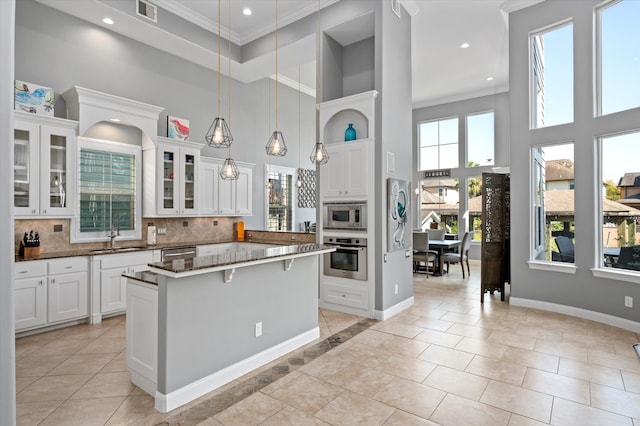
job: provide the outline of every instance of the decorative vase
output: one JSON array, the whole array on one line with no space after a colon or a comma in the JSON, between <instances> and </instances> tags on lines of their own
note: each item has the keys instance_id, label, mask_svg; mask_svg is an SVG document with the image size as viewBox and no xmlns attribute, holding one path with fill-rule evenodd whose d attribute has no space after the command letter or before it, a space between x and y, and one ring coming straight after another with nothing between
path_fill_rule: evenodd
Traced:
<instances>
[{"instance_id":1,"label":"decorative vase","mask_svg":"<svg viewBox=\"0 0 640 426\"><path fill-rule=\"evenodd\" d=\"M356 140L356 131L354 127L353 129L353 124L349 122L348 127L345 132L345 141L351 141Z\"/></svg>"}]
</instances>

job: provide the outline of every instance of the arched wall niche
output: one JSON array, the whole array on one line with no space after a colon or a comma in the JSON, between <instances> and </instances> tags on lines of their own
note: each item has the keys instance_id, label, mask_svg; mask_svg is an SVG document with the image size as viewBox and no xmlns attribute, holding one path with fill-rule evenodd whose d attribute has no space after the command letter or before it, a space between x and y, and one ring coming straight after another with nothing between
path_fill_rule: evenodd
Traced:
<instances>
[{"instance_id":1,"label":"arched wall niche","mask_svg":"<svg viewBox=\"0 0 640 426\"><path fill-rule=\"evenodd\" d=\"M159 116L164 108L80 87L75 86L62 95L67 105L67 111L69 119L77 120L79 124L79 136L90 136L86 133L95 126L104 127L103 123L114 123L139 129L141 133L141 145L143 149L149 149L155 147L157 143L158 124Z\"/></svg>"}]
</instances>

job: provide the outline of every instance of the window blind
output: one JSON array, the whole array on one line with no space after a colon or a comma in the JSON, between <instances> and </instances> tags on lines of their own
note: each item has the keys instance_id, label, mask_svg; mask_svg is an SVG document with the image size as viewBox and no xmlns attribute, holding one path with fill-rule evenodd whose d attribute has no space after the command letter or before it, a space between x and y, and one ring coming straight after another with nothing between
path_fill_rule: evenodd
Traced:
<instances>
[{"instance_id":1,"label":"window blind","mask_svg":"<svg viewBox=\"0 0 640 426\"><path fill-rule=\"evenodd\" d=\"M80 232L109 232L112 225L119 226L121 231L133 230L135 226L136 196L136 178L135 155L94 149L82 148L80 152Z\"/></svg>"}]
</instances>

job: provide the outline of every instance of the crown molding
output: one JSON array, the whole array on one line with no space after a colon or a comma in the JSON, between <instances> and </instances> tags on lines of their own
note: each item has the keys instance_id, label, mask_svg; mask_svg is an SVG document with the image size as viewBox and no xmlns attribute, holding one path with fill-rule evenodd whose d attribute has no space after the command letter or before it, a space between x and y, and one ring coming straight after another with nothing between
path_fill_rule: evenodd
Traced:
<instances>
[{"instance_id":1,"label":"crown molding","mask_svg":"<svg viewBox=\"0 0 640 426\"><path fill-rule=\"evenodd\" d=\"M542 2L546 0L505 0L500 7L506 14L517 11L534 5Z\"/></svg>"},{"instance_id":2,"label":"crown molding","mask_svg":"<svg viewBox=\"0 0 640 426\"><path fill-rule=\"evenodd\" d=\"M316 97L316 90L306 85L301 84L296 80L292 78L285 76L278 72L277 79L278 83L281 83L292 88L301 92L314 98ZM274 74L269 77L274 80L276 79L276 75Z\"/></svg>"}]
</instances>

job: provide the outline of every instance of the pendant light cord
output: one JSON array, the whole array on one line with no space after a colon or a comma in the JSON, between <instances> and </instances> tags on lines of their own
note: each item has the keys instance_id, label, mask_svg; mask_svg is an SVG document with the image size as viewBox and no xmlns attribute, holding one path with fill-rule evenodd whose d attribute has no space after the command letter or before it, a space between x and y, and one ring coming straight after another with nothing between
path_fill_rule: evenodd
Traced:
<instances>
[{"instance_id":1,"label":"pendant light cord","mask_svg":"<svg viewBox=\"0 0 640 426\"><path fill-rule=\"evenodd\" d=\"M228 0L228 53L227 51L228 57L228 110L229 108L228 115L228 125L231 126L231 87L232 83L231 78L231 0ZM228 150L228 157L231 158L231 145L229 145Z\"/></svg>"},{"instance_id":2,"label":"pendant light cord","mask_svg":"<svg viewBox=\"0 0 640 426\"><path fill-rule=\"evenodd\" d=\"M320 113L322 97L322 82L321 63L320 59L321 55L320 48L321 50L321 31L320 20L321 2L322 1L318 0L318 24L317 47L317 57L318 55L317 64L317 75L319 80L318 85L318 90L319 92L316 97L318 100L318 123L320 119ZM320 139L320 129L318 126L318 139Z\"/></svg>"},{"instance_id":3,"label":"pendant light cord","mask_svg":"<svg viewBox=\"0 0 640 426\"><path fill-rule=\"evenodd\" d=\"M221 95L220 91L221 87L221 80L220 76L221 70L221 62L220 58L221 54L221 13L221 0L218 0L218 56L217 61L218 65L217 69L218 73L217 87L218 93L218 115L220 118L221 112Z\"/></svg>"},{"instance_id":4,"label":"pendant light cord","mask_svg":"<svg viewBox=\"0 0 640 426\"><path fill-rule=\"evenodd\" d=\"M275 41L276 47L275 51L276 67L276 75L275 82L276 80L275 96L276 108L275 119L275 123L276 131L278 128L278 0L275 1L276 7L276 12L275 21L276 25L275 34Z\"/></svg>"}]
</instances>

